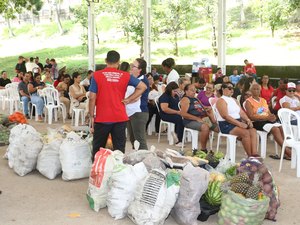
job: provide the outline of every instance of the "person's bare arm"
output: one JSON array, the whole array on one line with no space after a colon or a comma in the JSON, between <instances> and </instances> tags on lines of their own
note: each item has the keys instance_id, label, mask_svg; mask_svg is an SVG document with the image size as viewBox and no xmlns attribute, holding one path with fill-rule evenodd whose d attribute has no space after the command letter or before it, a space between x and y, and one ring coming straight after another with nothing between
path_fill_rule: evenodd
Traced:
<instances>
[{"instance_id":1,"label":"person's bare arm","mask_svg":"<svg viewBox=\"0 0 300 225\"><path fill-rule=\"evenodd\" d=\"M22 90L19 91L19 92L21 96L25 96L29 98L31 97Z\"/></svg>"},{"instance_id":2,"label":"person's bare arm","mask_svg":"<svg viewBox=\"0 0 300 225\"><path fill-rule=\"evenodd\" d=\"M136 99L140 97L147 88L146 84L145 83L140 81L136 87L134 93L133 93L122 101L125 105L133 102L137 100Z\"/></svg>"},{"instance_id":3,"label":"person's bare arm","mask_svg":"<svg viewBox=\"0 0 300 225\"><path fill-rule=\"evenodd\" d=\"M300 106L296 107L291 107L289 102L283 102L282 105L283 108L287 108L291 110L296 111L300 110Z\"/></svg>"},{"instance_id":4,"label":"person's bare arm","mask_svg":"<svg viewBox=\"0 0 300 225\"><path fill-rule=\"evenodd\" d=\"M216 107L221 117L228 122L239 127L243 128L247 128L247 124L246 124L235 119L228 114L227 103L221 97L216 103Z\"/></svg>"},{"instance_id":5,"label":"person's bare arm","mask_svg":"<svg viewBox=\"0 0 300 225\"><path fill-rule=\"evenodd\" d=\"M188 113L189 103L190 105L189 99L185 97L180 101L180 105L181 107L180 112L181 116L185 119L192 120L200 122L202 122L202 119L201 118Z\"/></svg>"},{"instance_id":6,"label":"person's bare arm","mask_svg":"<svg viewBox=\"0 0 300 225\"><path fill-rule=\"evenodd\" d=\"M91 123L90 132L93 133L94 131L94 113L96 101L96 93L90 92L89 95L89 110Z\"/></svg>"}]
</instances>

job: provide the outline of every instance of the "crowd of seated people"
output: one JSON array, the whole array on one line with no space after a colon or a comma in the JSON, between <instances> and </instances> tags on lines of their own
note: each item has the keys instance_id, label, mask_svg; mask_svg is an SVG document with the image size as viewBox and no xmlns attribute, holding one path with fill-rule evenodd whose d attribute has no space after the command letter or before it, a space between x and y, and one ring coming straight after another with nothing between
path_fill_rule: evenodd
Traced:
<instances>
[{"instance_id":1,"label":"crowd of seated people","mask_svg":"<svg viewBox=\"0 0 300 225\"><path fill-rule=\"evenodd\" d=\"M287 78L280 78L277 90L271 86L269 76L265 74L258 76L254 65L246 60L244 69L239 73L235 67L230 76L223 74L222 69L218 68L211 81L207 82L200 77L196 83L191 84L190 78L180 77L175 69L175 61L172 57L162 61L162 67L166 75L162 77L154 67L151 73L146 74L142 61L136 60L131 64L124 62L120 65L120 69L131 73L131 75L142 79L144 83L149 83L149 90L143 94L139 104L140 111L133 113L138 116L147 115L143 121L143 134L148 129L153 115L156 115L155 124L155 130L158 134L161 119L175 124L175 130L172 134L176 145L181 147L184 127L201 131L200 146L202 150L206 150L210 130L219 131L223 133L236 135L241 140L247 155L257 157L257 150L256 130L265 131L272 134L278 145L282 146L283 140L283 132L278 120L277 113L280 108L288 108L300 114L300 80L295 83L289 82ZM26 59L20 55L16 68L16 76L10 81L5 71L1 72L0 89L4 89L6 84L13 82L19 82L18 88L23 107L23 111L29 119L28 101L35 104L38 121L42 121L44 104L43 99L38 93L48 85L57 89L60 101L67 107L67 118L71 118L73 108L84 109L86 116L89 110L88 92L91 79L94 71L89 70L82 81L82 76L77 72L73 73L72 77L63 70L58 70L58 65L54 59L46 59L45 65L39 62L39 57ZM285 158L290 159L290 149L287 148ZM211 104L215 107L217 121L214 116ZM132 116L131 123L136 124L135 120ZM143 148L147 150L146 141ZM292 120L292 124L296 124L296 120ZM259 77L260 83L256 83Z\"/></svg>"}]
</instances>

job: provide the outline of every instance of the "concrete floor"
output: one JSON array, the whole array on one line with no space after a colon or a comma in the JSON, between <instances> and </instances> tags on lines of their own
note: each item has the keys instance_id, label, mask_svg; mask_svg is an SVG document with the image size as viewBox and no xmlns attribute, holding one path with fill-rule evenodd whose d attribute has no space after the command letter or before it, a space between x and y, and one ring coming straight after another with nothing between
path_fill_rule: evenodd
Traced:
<instances>
[{"instance_id":1,"label":"concrete floor","mask_svg":"<svg viewBox=\"0 0 300 225\"><path fill-rule=\"evenodd\" d=\"M0 196L0 225L84 225L103 225L107 224L114 225L129 225L133 224L130 219L126 218L122 220L115 220L111 218L106 209L102 209L98 214L89 208L86 198L86 193L88 185L88 178L74 181L63 181L60 176L53 180L49 180L43 176L38 171L34 171L23 177L18 176L13 170L9 168L7 160L0 157L0 189L2 193ZM290 169L290 161L284 161L282 173L278 172L279 161L268 158L264 160L272 172L279 187L281 204L277 216L277 225L287 225L300 224L300 218L299 208L300 197L299 190L300 179L297 179L295 170ZM166 141L166 136L163 136L160 144L157 143L157 135L148 136L148 145L154 145L162 150L169 146ZM39 132L46 132L47 125L44 123L37 123L30 121L30 124L34 126ZM274 143L268 140L267 149L267 155L274 152ZM242 147L238 145L237 152L237 161L241 159L244 155ZM217 224L217 216L215 215L210 217L206 224ZM177 224L170 216L165 223L166 225ZM0 148L0 156L4 155L7 146ZM57 122L50 126L54 128L62 126ZM272 221L265 221L263 225L270 225L275 223ZM190 142L185 148L191 148ZM130 144L127 142L127 148L130 149ZM221 150L225 148L223 144ZM214 146L216 145L216 141L214 141ZM67 123L71 123L68 119Z\"/></svg>"}]
</instances>

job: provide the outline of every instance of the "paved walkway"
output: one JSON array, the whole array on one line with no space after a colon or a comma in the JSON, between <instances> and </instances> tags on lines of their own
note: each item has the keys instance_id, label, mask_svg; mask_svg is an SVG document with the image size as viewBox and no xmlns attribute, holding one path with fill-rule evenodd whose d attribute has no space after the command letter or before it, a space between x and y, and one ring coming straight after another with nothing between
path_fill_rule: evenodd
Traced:
<instances>
[{"instance_id":1,"label":"paved walkway","mask_svg":"<svg viewBox=\"0 0 300 225\"><path fill-rule=\"evenodd\" d=\"M49 180L41 175L37 170L23 177L18 176L13 170L9 168L7 160L0 157L0 189L2 192L0 199L0 225L100 225L132 225L131 220L127 218L116 221L111 218L106 209L103 209L98 213L91 210L88 205L85 194L88 186L88 178L84 179L66 182L59 176L54 180ZM279 161L268 158L265 161L271 170L279 187L281 203L277 217L278 220L276 225L287 225L300 224L300 215L298 207L300 200L299 188L300 180L296 178L296 171L290 168L290 162L285 160L282 173L278 173ZM168 147L166 140L166 136L162 137L162 143L158 144L156 135L148 136L148 145L154 145L162 150ZM42 123L29 122L40 132L46 132L47 125ZM244 156L242 146L237 147L237 160L239 160ZM274 144L270 140L267 146L269 155L274 152ZM206 224L216 224L217 216L215 215L210 217ZM173 218L169 217L165 224L170 225L177 224ZM5 153L6 147L0 147L0 156ZM272 225L275 223L270 221L265 221L264 225ZM54 123L51 127L58 127L62 124ZM130 149L130 144L127 142L127 149ZM190 142L186 148L191 148ZM214 146L216 145L216 141L214 141ZM221 149L224 149L224 144Z\"/></svg>"}]
</instances>

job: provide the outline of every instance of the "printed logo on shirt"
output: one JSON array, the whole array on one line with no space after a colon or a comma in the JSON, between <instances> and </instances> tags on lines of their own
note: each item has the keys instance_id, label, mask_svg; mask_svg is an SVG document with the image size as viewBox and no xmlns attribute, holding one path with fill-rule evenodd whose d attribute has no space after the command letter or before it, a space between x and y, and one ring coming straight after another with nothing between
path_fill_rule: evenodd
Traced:
<instances>
[{"instance_id":1,"label":"printed logo on shirt","mask_svg":"<svg viewBox=\"0 0 300 225\"><path fill-rule=\"evenodd\" d=\"M106 77L107 81L108 82L119 82L121 78L123 75L123 73L116 72L112 72L106 71L108 72L103 72L103 75Z\"/></svg>"}]
</instances>

